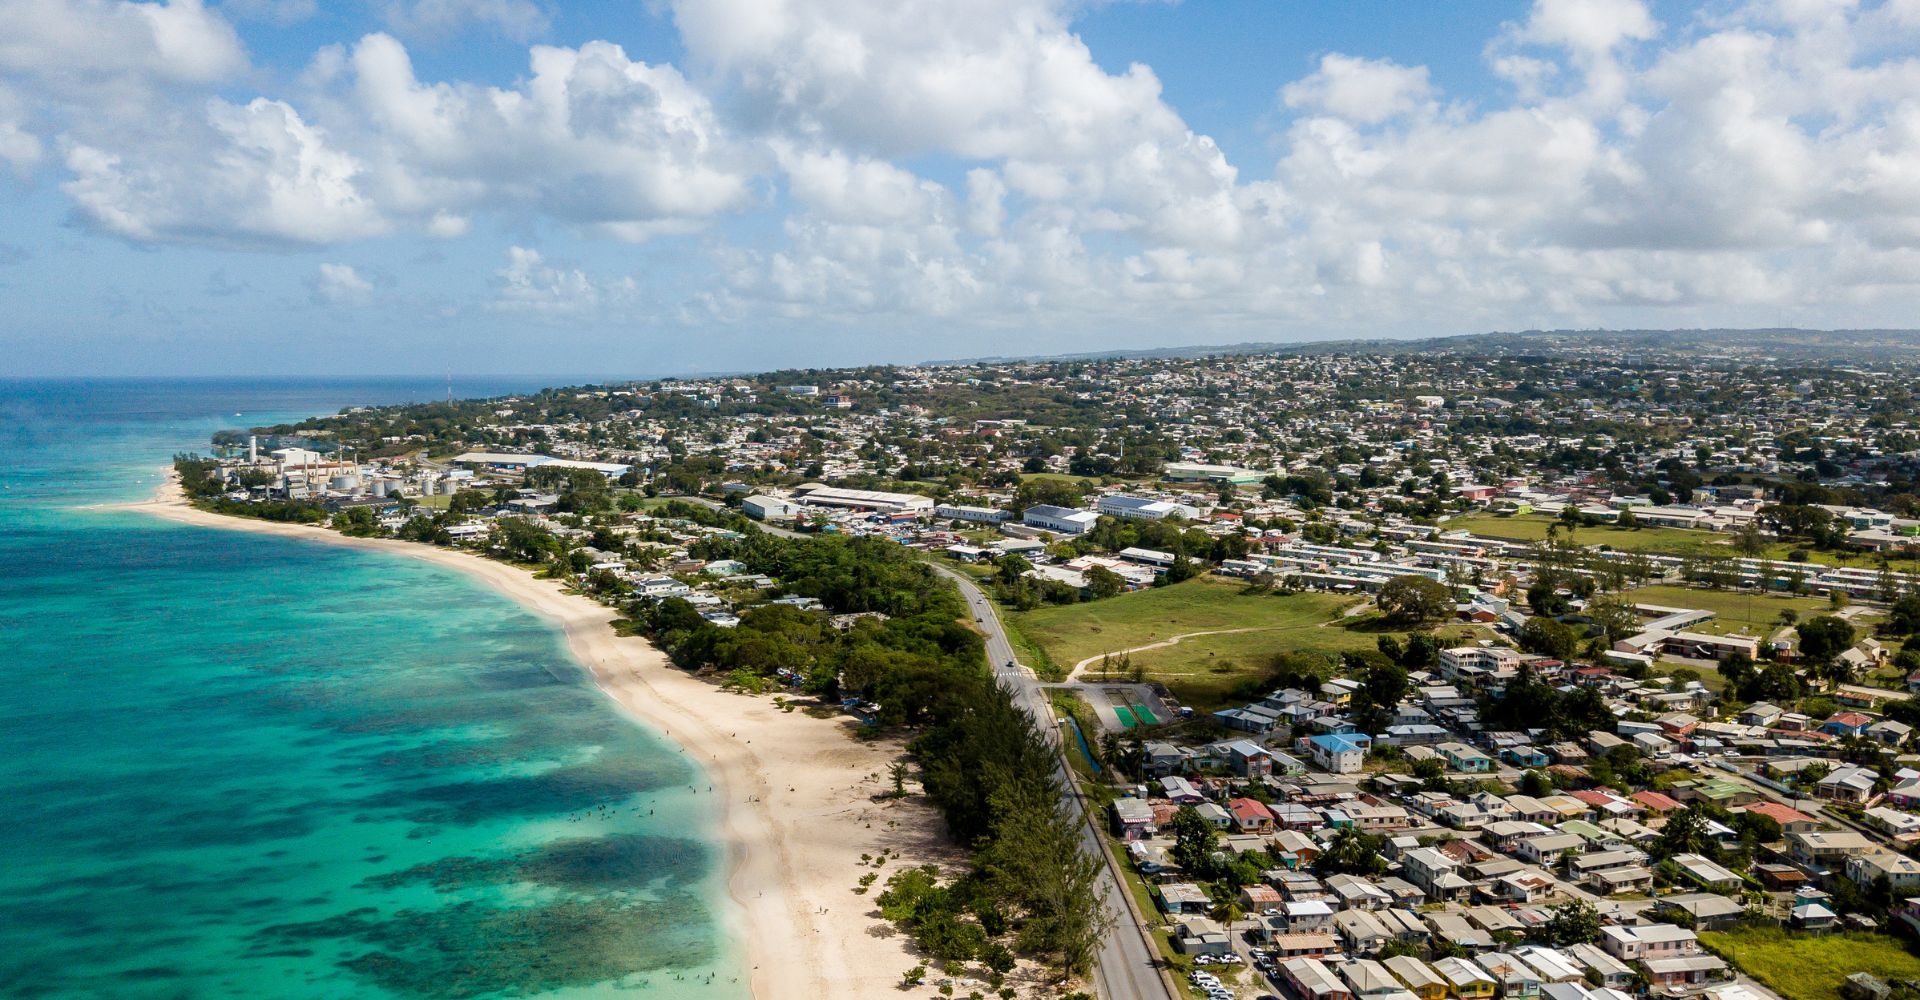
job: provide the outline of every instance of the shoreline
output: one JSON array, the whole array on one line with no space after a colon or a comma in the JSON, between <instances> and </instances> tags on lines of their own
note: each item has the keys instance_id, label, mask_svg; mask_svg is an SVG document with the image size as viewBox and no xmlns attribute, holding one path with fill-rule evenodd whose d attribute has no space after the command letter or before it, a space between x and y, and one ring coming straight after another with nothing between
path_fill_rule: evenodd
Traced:
<instances>
[{"instance_id":1,"label":"shoreline","mask_svg":"<svg viewBox=\"0 0 1920 1000\"><path fill-rule=\"evenodd\" d=\"M615 635L613 609L517 568L463 551L392 539L352 538L323 527L263 521L206 512L189 505L169 469L166 482L147 500L109 506L196 527L243 531L416 559L461 573L562 630L569 652L618 708L694 759L721 793L718 823L730 906L717 908L725 926L737 938L750 966L751 994L755 999L836 997L873 998L900 996L900 972L922 961L906 938L870 912L874 893L857 897L851 889L865 872L860 856L890 850L900 856L878 872L883 877L906 866L953 861L954 851L937 832L938 818L922 801L877 801L874 796L888 788L887 766L902 750L896 740L864 742L851 738L845 719L824 720L775 707L769 698L731 694L672 665L647 639Z\"/></svg>"}]
</instances>

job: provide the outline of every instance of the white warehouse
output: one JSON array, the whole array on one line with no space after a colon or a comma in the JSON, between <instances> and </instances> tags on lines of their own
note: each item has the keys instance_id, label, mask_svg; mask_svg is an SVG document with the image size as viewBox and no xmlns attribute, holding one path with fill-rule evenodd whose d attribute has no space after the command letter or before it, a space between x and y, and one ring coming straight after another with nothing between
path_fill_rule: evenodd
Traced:
<instances>
[{"instance_id":1,"label":"white warehouse","mask_svg":"<svg viewBox=\"0 0 1920 1000\"><path fill-rule=\"evenodd\" d=\"M1097 523L1099 515L1093 512L1050 505L1037 505L1024 510L1022 518L1023 523L1031 527L1063 534L1077 535L1090 530Z\"/></svg>"},{"instance_id":2,"label":"white warehouse","mask_svg":"<svg viewBox=\"0 0 1920 1000\"><path fill-rule=\"evenodd\" d=\"M1190 520L1197 519L1199 515L1198 509L1189 505L1165 501L1154 501L1139 497L1118 494L1104 497L1098 501L1097 508L1099 513L1123 518L1160 520L1171 516L1177 516Z\"/></svg>"}]
</instances>

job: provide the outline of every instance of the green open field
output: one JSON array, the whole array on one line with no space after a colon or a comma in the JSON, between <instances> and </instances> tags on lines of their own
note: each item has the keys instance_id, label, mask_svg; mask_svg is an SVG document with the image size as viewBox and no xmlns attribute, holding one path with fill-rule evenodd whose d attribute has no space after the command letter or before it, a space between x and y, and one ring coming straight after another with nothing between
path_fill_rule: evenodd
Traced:
<instances>
[{"instance_id":1,"label":"green open field","mask_svg":"<svg viewBox=\"0 0 1920 1000\"><path fill-rule=\"evenodd\" d=\"M1920 959L1891 937L1859 933L1833 934L1817 936L1791 934L1778 928L1743 928L1729 932L1701 932L1700 939L1708 948L1775 991L1791 1000L1840 1000L1842 984L1850 973L1866 971L1884 980L1920 978Z\"/></svg>"},{"instance_id":2,"label":"green open field","mask_svg":"<svg viewBox=\"0 0 1920 1000\"><path fill-rule=\"evenodd\" d=\"M1745 631L1751 635L1765 637L1779 626L1778 616L1782 610L1793 610L1802 620L1829 612L1830 605L1827 599L1776 595L1764 595L1751 591L1712 590L1674 585L1655 585L1634 588L1626 592L1626 597L1637 603L1714 611L1717 618L1699 625L1689 626L1689 630L1722 635Z\"/></svg>"},{"instance_id":3,"label":"green open field","mask_svg":"<svg viewBox=\"0 0 1920 1000\"><path fill-rule=\"evenodd\" d=\"M1579 528L1570 537L1577 543L1590 546L1609 546L1616 550L1642 552L1680 557L1699 556L1735 557L1740 554L1732 547L1730 534L1703 530L1659 527L1626 528L1605 525ZM1474 513L1451 519L1441 526L1445 530L1463 529L1484 537L1528 542L1545 540L1549 526L1559 523L1556 519L1540 515L1501 516L1489 513ZM1809 550L1809 563L1839 566L1869 567L1877 565L1876 557L1868 554L1845 554ZM1783 542L1769 543L1760 556L1785 563L1789 552L1801 546Z\"/></svg>"},{"instance_id":4,"label":"green open field","mask_svg":"<svg viewBox=\"0 0 1920 1000\"><path fill-rule=\"evenodd\" d=\"M1375 649L1378 635L1387 632L1376 615L1343 616L1357 598L1310 593L1285 596L1245 594L1242 582L1204 577L1168 587L1154 588L1087 603L1043 608L1009 615L1018 633L1047 652L1047 658L1065 672L1083 659L1128 650L1196 632L1241 629L1258 630L1187 638L1176 644L1130 654L1149 678L1165 682L1183 702L1201 711L1221 706L1233 687L1264 671L1275 654L1286 652L1330 653Z\"/></svg>"}]
</instances>

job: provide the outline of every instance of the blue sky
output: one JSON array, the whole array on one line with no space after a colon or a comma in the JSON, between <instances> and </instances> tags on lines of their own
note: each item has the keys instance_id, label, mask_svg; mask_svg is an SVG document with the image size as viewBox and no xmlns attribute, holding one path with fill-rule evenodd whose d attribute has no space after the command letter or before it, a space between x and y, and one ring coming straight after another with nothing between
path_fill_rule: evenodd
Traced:
<instances>
[{"instance_id":1,"label":"blue sky","mask_svg":"<svg viewBox=\"0 0 1920 1000\"><path fill-rule=\"evenodd\" d=\"M1538 327L1907 326L1920 294L1920 1L1766 0L1688 5L1596 0L1458 4L1039 0L226 0L0 0L0 345L6 374L542 372L652 374L1207 343L1440 335Z\"/></svg>"}]
</instances>

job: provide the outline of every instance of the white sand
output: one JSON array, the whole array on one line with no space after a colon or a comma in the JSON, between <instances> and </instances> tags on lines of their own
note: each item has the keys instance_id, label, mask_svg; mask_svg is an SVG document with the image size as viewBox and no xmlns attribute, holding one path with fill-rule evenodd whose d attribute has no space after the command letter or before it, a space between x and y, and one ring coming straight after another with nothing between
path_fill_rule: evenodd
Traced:
<instances>
[{"instance_id":1,"label":"white sand","mask_svg":"<svg viewBox=\"0 0 1920 1000\"><path fill-rule=\"evenodd\" d=\"M769 698L735 695L672 667L663 654L643 639L618 637L608 623L616 616L608 607L524 571L465 552L388 539L354 539L323 528L211 514L189 506L172 480L149 501L124 506L182 523L280 536L419 559L465 573L563 628L573 655L591 670L599 687L623 708L695 757L723 797L721 833L732 868L730 922L748 951L755 998L899 998L901 973L919 962L904 935L895 934L876 914L873 897L852 892L865 868L859 857L891 849L903 855L880 871L875 891L891 871L925 862L952 863L958 855L938 836L938 814L917 800L875 802L872 797L889 789L888 766L902 751L898 741L859 742L850 737L851 719L815 719L802 711L782 712Z\"/></svg>"}]
</instances>

